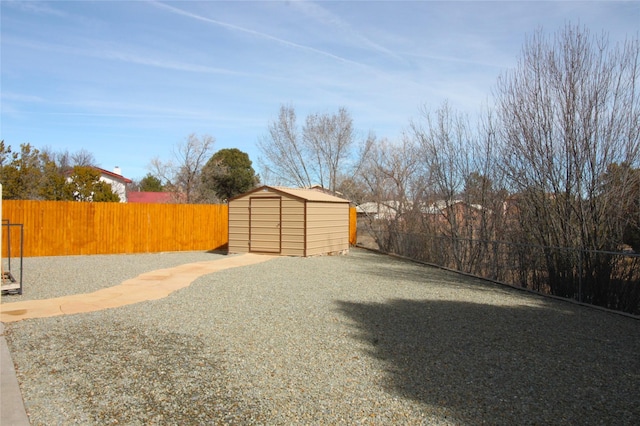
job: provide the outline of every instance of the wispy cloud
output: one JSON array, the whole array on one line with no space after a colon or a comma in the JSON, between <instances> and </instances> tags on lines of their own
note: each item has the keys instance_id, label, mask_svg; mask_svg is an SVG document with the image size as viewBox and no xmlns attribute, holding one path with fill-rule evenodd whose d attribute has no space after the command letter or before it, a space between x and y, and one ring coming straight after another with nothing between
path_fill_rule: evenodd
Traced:
<instances>
[{"instance_id":1,"label":"wispy cloud","mask_svg":"<svg viewBox=\"0 0 640 426\"><path fill-rule=\"evenodd\" d=\"M3 0L3 3L7 6L16 8L26 12L40 15L57 16L55 17L65 18L69 16L69 14L58 9L53 8L50 3L46 3L38 1L25 1Z\"/></svg>"},{"instance_id":2,"label":"wispy cloud","mask_svg":"<svg viewBox=\"0 0 640 426\"><path fill-rule=\"evenodd\" d=\"M20 102L31 103L35 103L44 102L43 98L39 96L29 95L21 93L9 92L3 91L0 95L1 100Z\"/></svg>"},{"instance_id":3,"label":"wispy cloud","mask_svg":"<svg viewBox=\"0 0 640 426\"><path fill-rule=\"evenodd\" d=\"M162 8L175 14L219 26L230 30L240 32L254 36L261 39L274 42L289 47L302 50L313 53L342 62L363 67L366 67L366 65L323 50L293 42L261 32L203 16L160 2L151 0L149 3L159 8Z\"/></svg>"},{"instance_id":4,"label":"wispy cloud","mask_svg":"<svg viewBox=\"0 0 640 426\"><path fill-rule=\"evenodd\" d=\"M212 67L169 59L160 57L152 57L138 51L132 51L130 47L97 45L85 48L74 47L66 45L29 41L24 39L4 37L3 44L38 50L96 58L101 59L119 61L128 63L172 70L184 71L200 73L233 75L240 76L256 76L252 73L240 72L224 68Z\"/></svg>"},{"instance_id":5,"label":"wispy cloud","mask_svg":"<svg viewBox=\"0 0 640 426\"><path fill-rule=\"evenodd\" d=\"M140 103L81 99L64 101L16 93L2 94L2 99L25 103L37 103L52 106L56 109L41 109L17 110L13 111L41 116L123 118L146 119L146 118L157 119L204 120L209 120L216 115L215 111L199 109L177 108L167 107L153 103Z\"/></svg>"},{"instance_id":6,"label":"wispy cloud","mask_svg":"<svg viewBox=\"0 0 640 426\"><path fill-rule=\"evenodd\" d=\"M295 0L290 3L305 15L315 20L321 24L328 27L333 30L337 30L342 33L348 35L350 39L357 41L359 47L383 54L398 60L402 60L402 57L395 53L391 50L375 42L365 35L353 28L350 24L320 5L314 2L306 0Z\"/></svg>"},{"instance_id":7,"label":"wispy cloud","mask_svg":"<svg viewBox=\"0 0 640 426\"><path fill-rule=\"evenodd\" d=\"M112 50L106 50L94 55L98 57L142 65L173 70L214 74L221 74L241 76L251 76L251 73L245 73L223 68L205 66L196 64L157 58L147 57L135 52L128 53L121 49L116 49Z\"/></svg>"},{"instance_id":8,"label":"wispy cloud","mask_svg":"<svg viewBox=\"0 0 640 426\"><path fill-rule=\"evenodd\" d=\"M425 60L443 62L458 63L462 64L475 65L499 69L503 69L508 65L494 62L475 59L468 57L453 56L441 55L435 55L423 53L412 53L406 52L405 55Z\"/></svg>"}]
</instances>

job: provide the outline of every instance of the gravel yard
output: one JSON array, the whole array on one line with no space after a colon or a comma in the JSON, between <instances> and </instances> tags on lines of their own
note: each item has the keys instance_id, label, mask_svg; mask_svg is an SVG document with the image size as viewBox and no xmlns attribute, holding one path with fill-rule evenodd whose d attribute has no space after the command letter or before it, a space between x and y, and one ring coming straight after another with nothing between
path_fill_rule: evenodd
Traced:
<instances>
[{"instance_id":1,"label":"gravel yard","mask_svg":"<svg viewBox=\"0 0 640 426\"><path fill-rule=\"evenodd\" d=\"M210 274L163 299L90 313L5 323L5 331L28 412L32 425L253 424L638 424L640 420L640 320L538 296L445 271L356 249L348 255L307 258L275 258L267 262ZM189 252L158 254L24 259L24 295L3 297L3 303L93 291L155 269L220 258L219 254Z\"/></svg>"}]
</instances>

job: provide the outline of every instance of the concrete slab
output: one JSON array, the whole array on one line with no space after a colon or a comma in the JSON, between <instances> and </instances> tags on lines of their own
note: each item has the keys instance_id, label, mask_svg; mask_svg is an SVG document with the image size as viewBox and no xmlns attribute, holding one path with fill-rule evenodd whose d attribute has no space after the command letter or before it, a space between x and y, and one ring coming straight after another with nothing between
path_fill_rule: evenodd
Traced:
<instances>
[{"instance_id":1,"label":"concrete slab","mask_svg":"<svg viewBox=\"0 0 640 426\"><path fill-rule=\"evenodd\" d=\"M30 424L26 412L11 356L6 341L4 334L4 325L0 322L0 421L0 425L15 426L27 426Z\"/></svg>"}]
</instances>

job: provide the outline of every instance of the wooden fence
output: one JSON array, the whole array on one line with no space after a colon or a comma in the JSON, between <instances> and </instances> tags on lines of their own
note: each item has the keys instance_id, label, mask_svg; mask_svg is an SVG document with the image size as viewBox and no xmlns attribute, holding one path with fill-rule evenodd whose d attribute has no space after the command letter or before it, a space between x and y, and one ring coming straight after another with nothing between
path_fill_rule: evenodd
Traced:
<instances>
[{"instance_id":1,"label":"wooden fence","mask_svg":"<svg viewBox=\"0 0 640 426\"><path fill-rule=\"evenodd\" d=\"M23 224L24 233L22 245L24 257L134 253L148 253L170 251L192 251L222 249L228 242L228 205L192 204L86 203L80 202L12 200L2 200L2 219L14 224ZM3 226L3 233L10 232L12 256L18 256L20 252L19 226ZM355 208L350 208L350 240L353 245L356 241ZM2 253L6 257L8 239L4 235Z\"/></svg>"},{"instance_id":2,"label":"wooden fence","mask_svg":"<svg viewBox=\"0 0 640 426\"><path fill-rule=\"evenodd\" d=\"M228 211L226 205L93 203L49 201L3 200L2 217L12 223L22 223L24 227L23 256L36 256L78 255L124 253L138 253L172 251L211 250L223 247L228 241ZM11 227L12 254L18 254L20 250L17 227ZM3 238L3 256L6 252L6 238ZM6 225L2 232L8 232Z\"/></svg>"}]
</instances>

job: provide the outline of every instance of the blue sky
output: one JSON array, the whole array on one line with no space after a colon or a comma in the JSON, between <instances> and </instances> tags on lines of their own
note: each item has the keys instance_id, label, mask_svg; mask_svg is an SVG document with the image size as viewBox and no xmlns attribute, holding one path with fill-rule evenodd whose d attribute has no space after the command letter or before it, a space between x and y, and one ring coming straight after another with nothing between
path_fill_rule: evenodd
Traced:
<instances>
[{"instance_id":1,"label":"blue sky","mask_svg":"<svg viewBox=\"0 0 640 426\"><path fill-rule=\"evenodd\" d=\"M551 34L568 23L584 25L594 33L607 32L614 43L640 30L640 2L562 2L308 1L265 2L181 1L78 1L0 1L1 23L1 139L16 149L21 143L73 152L83 148L93 153L101 168L120 166L125 177L137 179L145 176L151 158L170 159L172 148L192 133L212 135L216 140L214 150L235 147L247 152L257 167L259 152L256 145L283 104L294 106L301 123L309 113L332 113L345 106L352 115L358 137L364 138L370 131L382 138L397 139L424 106L435 109L446 99L455 108L475 115L489 99L499 73L515 66L526 35L540 28Z\"/></svg>"}]
</instances>

